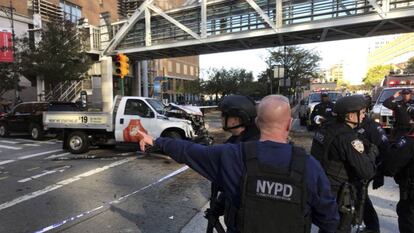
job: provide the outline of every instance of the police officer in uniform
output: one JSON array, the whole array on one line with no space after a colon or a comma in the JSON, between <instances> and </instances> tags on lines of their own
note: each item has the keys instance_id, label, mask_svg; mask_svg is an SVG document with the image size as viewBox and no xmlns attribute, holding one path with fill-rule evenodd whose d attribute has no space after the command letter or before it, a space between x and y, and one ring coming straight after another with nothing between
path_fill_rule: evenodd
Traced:
<instances>
[{"instance_id":1,"label":"police officer in uniform","mask_svg":"<svg viewBox=\"0 0 414 233\"><path fill-rule=\"evenodd\" d=\"M410 123L411 119L407 112L407 108L414 104L414 101L411 99L412 93L410 89L404 89L401 91L397 91L394 95L389 97L383 102L383 106L384 106L392 110L394 114L395 120L393 127L394 127L393 134L393 139L398 139L408 133L408 131L412 128ZM402 100L396 101L395 99L402 95Z\"/></svg>"},{"instance_id":2,"label":"police officer in uniform","mask_svg":"<svg viewBox=\"0 0 414 233\"><path fill-rule=\"evenodd\" d=\"M332 119L333 116L332 113L334 106L335 105L331 102L327 93L321 93L321 103L317 104L314 108L312 112L310 118L313 126L319 125L323 122L326 122Z\"/></svg>"},{"instance_id":3,"label":"police officer in uniform","mask_svg":"<svg viewBox=\"0 0 414 233\"><path fill-rule=\"evenodd\" d=\"M227 227L227 232L266 233L276 232L281 233L310 232L310 221L327 232L336 232L339 218L336 202L330 191L330 186L327 178L320 164L303 150L287 143L287 139L292 120L289 102L287 98L279 95L271 95L264 98L258 106L256 122L261 134L259 141L254 141L237 144L228 144L205 146L186 141L167 138L160 138L156 140L142 132L138 132L142 137L140 144L141 150L145 149L145 145L153 145L159 147L177 162L186 164L211 181L218 184L223 188L226 201L226 209L225 220Z\"/></svg>"},{"instance_id":4,"label":"police officer in uniform","mask_svg":"<svg viewBox=\"0 0 414 233\"><path fill-rule=\"evenodd\" d=\"M384 158L384 169L386 174L393 176L400 189L400 199L397 205L397 210L399 230L402 233L414 233L414 139L413 128L407 135L403 136L391 146L389 155ZM414 120L414 111L409 109L409 114Z\"/></svg>"},{"instance_id":5,"label":"police officer in uniform","mask_svg":"<svg viewBox=\"0 0 414 233\"><path fill-rule=\"evenodd\" d=\"M337 232L351 232L351 225L354 220L356 203L356 193L354 184L362 180L370 180L375 174L375 160L379 150L374 145L367 148L359 138L355 130L360 124L365 115L365 100L362 96L356 95L344 97L338 100L334 107L334 111L337 115L334 121L326 123L322 127L314 136L311 149L311 154L315 156L321 163L330 181L333 195L337 198L341 218L340 225Z\"/></svg>"},{"instance_id":6,"label":"police officer in uniform","mask_svg":"<svg viewBox=\"0 0 414 233\"><path fill-rule=\"evenodd\" d=\"M258 140L260 136L260 133L255 123L256 111L256 105L254 101L246 96L238 95L231 95L223 98L218 106L222 114L223 129L231 133L231 136L227 139L225 143L235 143ZM219 217L224 214L225 206L225 199L222 192L223 190L218 184L212 183L211 189L210 208L206 210L205 215L208 221L207 233L212 233L214 227L218 233L225 232L219 220Z\"/></svg>"},{"instance_id":7,"label":"police officer in uniform","mask_svg":"<svg viewBox=\"0 0 414 233\"><path fill-rule=\"evenodd\" d=\"M384 177L382 173L381 165L383 160L383 157L387 154L389 146L389 140L381 126L368 116L366 115L357 131L360 139L365 141L364 145L374 144L379 150L379 154L376 160L377 168L378 166L377 172L373 180L373 189L376 189L380 187L384 184ZM358 191L366 193L366 198L364 203L363 214L363 221L366 226L364 230L360 231L362 233L380 233L379 219L371 200L370 199L367 192L368 183L364 184L361 183L359 186L360 190ZM366 110L367 112L371 109L372 99L368 94L364 96L366 103Z\"/></svg>"}]
</instances>

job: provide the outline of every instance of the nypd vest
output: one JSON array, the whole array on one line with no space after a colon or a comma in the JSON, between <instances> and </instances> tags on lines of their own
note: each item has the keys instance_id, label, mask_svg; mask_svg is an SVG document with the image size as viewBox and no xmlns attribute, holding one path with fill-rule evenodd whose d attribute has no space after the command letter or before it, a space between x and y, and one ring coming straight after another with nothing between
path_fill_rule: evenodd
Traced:
<instances>
[{"instance_id":1,"label":"nypd vest","mask_svg":"<svg viewBox=\"0 0 414 233\"><path fill-rule=\"evenodd\" d=\"M315 133L313 140L311 149L311 153L321 164L330 181L331 185L331 190L335 196L336 195L341 184L349 181L349 177L344 162L338 158L333 158L330 154L333 141L340 135L346 134L351 132L336 127L332 127L332 125L326 125Z\"/></svg>"},{"instance_id":2,"label":"nypd vest","mask_svg":"<svg viewBox=\"0 0 414 233\"><path fill-rule=\"evenodd\" d=\"M257 157L257 150L255 142L242 143L246 169L242 185L241 207L239 211L239 222L238 227L242 233L270 233L274 232L283 233L303 233L310 232L310 219L304 216L304 210L307 199L307 190L304 178L305 160L307 157L304 150L293 146L291 163L290 168L280 168L267 166L263 164L259 164Z\"/></svg>"}]
</instances>

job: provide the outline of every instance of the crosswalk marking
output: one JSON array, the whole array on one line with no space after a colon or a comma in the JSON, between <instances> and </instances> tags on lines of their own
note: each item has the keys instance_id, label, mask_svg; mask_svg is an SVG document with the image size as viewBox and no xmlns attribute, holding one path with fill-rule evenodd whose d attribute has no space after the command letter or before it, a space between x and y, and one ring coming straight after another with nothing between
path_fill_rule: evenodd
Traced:
<instances>
[{"instance_id":1,"label":"crosswalk marking","mask_svg":"<svg viewBox=\"0 0 414 233\"><path fill-rule=\"evenodd\" d=\"M57 158L68 155L69 154L71 153L68 152L64 153L55 155L51 155L51 156L45 158L45 160L48 159L52 159Z\"/></svg>"},{"instance_id":2,"label":"crosswalk marking","mask_svg":"<svg viewBox=\"0 0 414 233\"><path fill-rule=\"evenodd\" d=\"M14 144L16 144L20 142L5 140L0 140L0 143Z\"/></svg>"},{"instance_id":3,"label":"crosswalk marking","mask_svg":"<svg viewBox=\"0 0 414 233\"><path fill-rule=\"evenodd\" d=\"M108 165L91 170L75 176L70 178L48 186L43 189L18 197L8 202L7 202L0 204L0 211L15 205L48 193L57 189L59 189L74 182L81 180L89 176L91 176L99 173L109 169L123 164L132 161L136 159L135 157L133 158L129 158L112 163Z\"/></svg>"},{"instance_id":4,"label":"crosswalk marking","mask_svg":"<svg viewBox=\"0 0 414 233\"><path fill-rule=\"evenodd\" d=\"M16 150L20 150L23 148L19 147L9 146L4 145L0 145L0 148L9 149Z\"/></svg>"},{"instance_id":5,"label":"crosswalk marking","mask_svg":"<svg viewBox=\"0 0 414 233\"><path fill-rule=\"evenodd\" d=\"M18 157L17 159L11 160L0 161L0 165L2 165L15 162L19 160L22 160L35 157L40 156L51 153L59 152L63 151L60 149L56 149L58 150L54 150L42 152L34 154L22 156Z\"/></svg>"},{"instance_id":6,"label":"crosswalk marking","mask_svg":"<svg viewBox=\"0 0 414 233\"><path fill-rule=\"evenodd\" d=\"M15 140L23 142L37 143L44 144L56 144L56 141L38 141L26 139L17 138L16 140L15 138Z\"/></svg>"},{"instance_id":7,"label":"crosswalk marking","mask_svg":"<svg viewBox=\"0 0 414 233\"><path fill-rule=\"evenodd\" d=\"M22 144L26 146L37 147L42 146L39 144Z\"/></svg>"},{"instance_id":8,"label":"crosswalk marking","mask_svg":"<svg viewBox=\"0 0 414 233\"><path fill-rule=\"evenodd\" d=\"M67 169L71 167L72 166L65 166L51 170L44 170L43 173L38 174L24 179L19 180L18 182L20 183L24 183L41 177L58 172L63 172Z\"/></svg>"}]
</instances>

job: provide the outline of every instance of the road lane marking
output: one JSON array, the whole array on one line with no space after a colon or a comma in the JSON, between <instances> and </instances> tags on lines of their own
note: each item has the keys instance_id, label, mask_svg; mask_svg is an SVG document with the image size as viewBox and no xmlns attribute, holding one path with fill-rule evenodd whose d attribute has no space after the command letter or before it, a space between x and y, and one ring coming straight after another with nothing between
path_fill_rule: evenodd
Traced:
<instances>
[{"instance_id":1,"label":"road lane marking","mask_svg":"<svg viewBox=\"0 0 414 233\"><path fill-rule=\"evenodd\" d=\"M48 144L53 145L51 144L56 144L56 142L48 141L40 141L25 139L21 139L19 138L15 140L17 140L23 142L37 143L44 144Z\"/></svg>"},{"instance_id":2,"label":"road lane marking","mask_svg":"<svg viewBox=\"0 0 414 233\"><path fill-rule=\"evenodd\" d=\"M0 148L10 149L15 150L21 150L22 148L21 147L17 147L11 146L0 145Z\"/></svg>"},{"instance_id":3,"label":"road lane marking","mask_svg":"<svg viewBox=\"0 0 414 233\"><path fill-rule=\"evenodd\" d=\"M32 144L24 144L22 145L28 146L37 147L42 146L40 144L36 144L30 143Z\"/></svg>"},{"instance_id":4,"label":"road lane marking","mask_svg":"<svg viewBox=\"0 0 414 233\"><path fill-rule=\"evenodd\" d=\"M41 167L32 167L34 168L27 169L27 171L31 171L39 169Z\"/></svg>"},{"instance_id":5,"label":"road lane marking","mask_svg":"<svg viewBox=\"0 0 414 233\"><path fill-rule=\"evenodd\" d=\"M36 233L43 233L60 227L67 223L72 222L81 218L89 215L99 210L104 209L109 209L112 205L120 203L123 200L133 195L143 191L164 181L181 173L185 171L189 168L188 166L184 166L179 169L161 178L155 182L138 189L129 194L127 194L123 196L104 205L99 206L91 210L87 211L84 212L72 217L70 217L64 220L46 227L35 232Z\"/></svg>"},{"instance_id":6,"label":"road lane marking","mask_svg":"<svg viewBox=\"0 0 414 233\"><path fill-rule=\"evenodd\" d=\"M86 172L73 177L48 186L45 188L31 193L26 195L21 196L12 200L11 201L0 204L0 211L18 204L29 200L45 194L63 187L74 182L90 176L104 171L111 168L118 166L136 159L136 157L131 157L133 158L129 158L115 162L105 166L95 169Z\"/></svg>"},{"instance_id":7,"label":"road lane marking","mask_svg":"<svg viewBox=\"0 0 414 233\"><path fill-rule=\"evenodd\" d=\"M17 160L6 160L4 161L0 161L0 165L2 165L14 162Z\"/></svg>"},{"instance_id":8,"label":"road lane marking","mask_svg":"<svg viewBox=\"0 0 414 233\"><path fill-rule=\"evenodd\" d=\"M64 153L55 155L51 155L51 156L45 158L45 160L50 159L52 159L62 157L70 154L70 152L68 152Z\"/></svg>"},{"instance_id":9,"label":"road lane marking","mask_svg":"<svg viewBox=\"0 0 414 233\"><path fill-rule=\"evenodd\" d=\"M13 144L17 144L20 142L5 140L0 140L1 143Z\"/></svg>"},{"instance_id":10,"label":"road lane marking","mask_svg":"<svg viewBox=\"0 0 414 233\"><path fill-rule=\"evenodd\" d=\"M18 157L17 161L18 160L22 160L30 158L39 156L51 153L53 153L58 152L63 150L59 149L56 149L58 150L54 150L43 152L38 153L30 155L29 155Z\"/></svg>"},{"instance_id":11,"label":"road lane marking","mask_svg":"<svg viewBox=\"0 0 414 233\"><path fill-rule=\"evenodd\" d=\"M8 176L4 176L6 177L0 177L0 180L3 180L8 178Z\"/></svg>"},{"instance_id":12,"label":"road lane marking","mask_svg":"<svg viewBox=\"0 0 414 233\"><path fill-rule=\"evenodd\" d=\"M39 156L51 153L54 153L62 150L60 149L56 150L54 150L43 152L38 153L30 155L23 156L19 157L15 160L10 160L0 161L0 165L11 163L15 162L19 160L22 160L30 158Z\"/></svg>"},{"instance_id":13,"label":"road lane marking","mask_svg":"<svg viewBox=\"0 0 414 233\"><path fill-rule=\"evenodd\" d=\"M72 166L65 166L50 170L44 170L43 173L41 173L37 175L32 176L24 179L19 180L18 182L20 183L24 183L32 180L37 179L46 175L53 174L57 172L63 172L67 169L71 167Z\"/></svg>"}]
</instances>

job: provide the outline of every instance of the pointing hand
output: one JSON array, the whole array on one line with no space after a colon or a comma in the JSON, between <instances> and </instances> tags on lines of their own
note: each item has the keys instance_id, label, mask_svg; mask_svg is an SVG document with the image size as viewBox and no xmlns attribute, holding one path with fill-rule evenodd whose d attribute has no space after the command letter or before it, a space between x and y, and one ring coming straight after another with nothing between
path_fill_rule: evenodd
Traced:
<instances>
[{"instance_id":1,"label":"pointing hand","mask_svg":"<svg viewBox=\"0 0 414 233\"><path fill-rule=\"evenodd\" d=\"M139 143L141 151L145 151L145 146L148 145L153 146L153 137L152 137L149 135L140 130L137 130L137 134L141 139L140 138Z\"/></svg>"}]
</instances>

